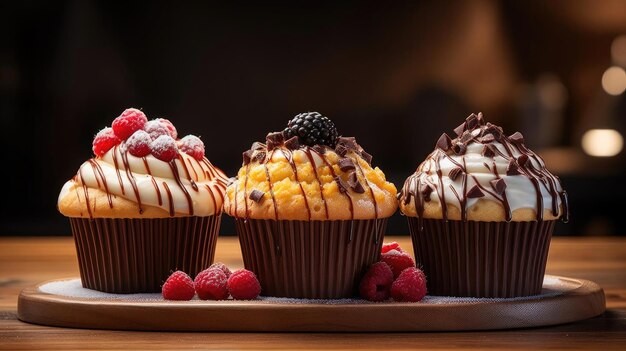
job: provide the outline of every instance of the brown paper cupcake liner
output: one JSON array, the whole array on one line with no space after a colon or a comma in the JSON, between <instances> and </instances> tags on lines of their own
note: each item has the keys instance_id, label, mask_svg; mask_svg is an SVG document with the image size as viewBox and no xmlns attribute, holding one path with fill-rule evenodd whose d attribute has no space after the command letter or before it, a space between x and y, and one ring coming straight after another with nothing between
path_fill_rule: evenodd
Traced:
<instances>
[{"instance_id":1,"label":"brown paper cupcake liner","mask_svg":"<svg viewBox=\"0 0 626 351\"><path fill-rule=\"evenodd\" d=\"M535 295L541 292L549 247L555 221L505 222L447 221L432 219L423 219L423 230L419 230L419 219L410 216L408 220L417 264L422 267L427 277L429 294L443 296L494 297L506 298Z\"/></svg>"},{"instance_id":2,"label":"brown paper cupcake liner","mask_svg":"<svg viewBox=\"0 0 626 351\"><path fill-rule=\"evenodd\" d=\"M236 218L236 227L240 242L245 268L254 272L258 276L262 289L261 294L265 296L322 299L353 297L356 293L360 279L370 265L378 261L386 227L387 219L328 221L302 221L241 219Z\"/></svg>"},{"instance_id":3,"label":"brown paper cupcake liner","mask_svg":"<svg viewBox=\"0 0 626 351\"><path fill-rule=\"evenodd\" d=\"M216 243L220 225L221 214L212 216L197 217L158 218L154 219L70 218L71 225L77 251L82 284L85 288L112 293L160 292L162 284L172 271L179 269L193 277L213 262Z\"/></svg>"}]
</instances>

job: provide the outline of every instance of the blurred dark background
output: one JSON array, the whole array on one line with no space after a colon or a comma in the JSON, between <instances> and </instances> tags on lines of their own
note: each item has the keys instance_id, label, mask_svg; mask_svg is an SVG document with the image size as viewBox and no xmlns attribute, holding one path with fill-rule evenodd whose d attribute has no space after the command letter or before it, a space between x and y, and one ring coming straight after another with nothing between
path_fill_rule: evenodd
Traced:
<instances>
[{"instance_id":1,"label":"blurred dark background","mask_svg":"<svg viewBox=\"0 0 626 351\"><path fill-rule=\"evenodd\" d=\"M4 189L1 205L0 235L70 235L69 222L55 210L58 191L91 154L92 136L128 107L142 108L149 118L164 117L171 119L182 135L192 133L203 137L209 159L232 177L241 163L241 152L271 131L281 130L289 119L299 112L316 110L332 118L343 135L354 135L398 188L432 149L438 136L459 124L469 113L482 111L488 120L502 125L508 132L522 131L529 146L544 156L551 170L562 178L570 197L574 220L557 226L557 235L625 235L621 225L626 197L623 137L626 132L626 1L494 1L366 2L320 5L261 3L248 5L196 2L154 2L139 5L121 2L77 0L5 2L0 7L0 56L1 178ZM398 213L389 224L388 234L407 234L405 221ZM221 234L234 234L232 219L225 217Z\"/></svg>"}]
</instances>

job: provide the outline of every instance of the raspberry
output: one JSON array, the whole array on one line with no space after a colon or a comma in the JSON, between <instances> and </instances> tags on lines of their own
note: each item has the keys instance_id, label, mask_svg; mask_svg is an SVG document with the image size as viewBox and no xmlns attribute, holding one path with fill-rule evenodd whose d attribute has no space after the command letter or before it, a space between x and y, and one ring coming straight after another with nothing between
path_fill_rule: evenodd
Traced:
<instances>
[{"instance_id":1,"label":"raspberry","mask_svg":"<svg viewBox=\"0 0 626 351\"><path fill-rule=\"evenodd\" d=\"M178 148L176 143L173 138L168 135L162 135L157 138L151 143L151 152L156 158L165 162L168 162L174 159L178 156Z\"/></svg>"},{"instance_id":2,"label":"raspberry","mask_svg":"<svg viewBox=\"0 0 626 351\"><path fill-rule=\"evenodd\" d=\"M147 132L151 137L152 139L156 139L162 135L166 135L176 139L177 135L176 130L170 121L163 119L157 119L146 122L142 129Z\"/></svg>"},{"instance_id":3,"label":"raspberry","mask_svg":"<svg viewBox=\"0 0 626 351\"><path fill-rule=\"evenodd\" d=\"M121 142L121 141L114 133L113 129L107 127L98 132L94 138L92 145L92 150L96 156L102 156L113 147Z\"/></svg>"},{"instance_id":4,"label":"raspberry","mask_svg":"<svg viewBox=\"0 0 626 351\"><path fill-rule=\"evenodd\" d=\"M228 298L229 294L227 283L228 278L222 270L218 268L209 268L199 273L194 280L195 290L197 293L199 298L203 300L224 300Z\"/></svg>"},{"instance_id":5,"label":"raspberry","mask_svg":"<svg viewBox=\"0 0 626 351\"><path fill-rule=\"evenodd\" d=\"M181 271L176 271L169 276L166 281L162 287L162 294L165 300L182 300L187 301L192 299L195 293L193 281L191 279L187 274Z\"/></svg>"},{"instance_id":6,"label":"raspberry","mask_svg":"<svg viewBox=\"0 0 626 351\"><path fill-rule=\"evenodd\" d=\"M404 252L400 247L398 243L394 241L395 242L388 243L384 243L381 250L381 254L382 252L383 254L388 252L391 250L396 250L400 252Z\"/></svg>"},{"instance_id":7,"label":"raspberry","mask_svg":"<svg viewBox=\"0 0 626 351\"><path fill-rule=\"evenodd\" d=\"M113 130L118 138L125 140L129 137L136 131L143 128L147 121L147 117L141 110L130 108L125 110L122 114L113 121L112 126Z\"/></svg>"},{"instance_id":8,"label":"raspberry","mask_svg":"<svg viewBox=\"0 0 626 351\"><path fill-rule=\"evenodd\" d=\"M232 273L228 267L224 264L220 262L215 262L217 263L213 263L208 269L217 269L221 270L226 274L227 278L231 276Z\"/></svg>"},{"instance_id":9,"label":"raspberry","mask_svg":"<svg viewBox=\"0 0 626 351\"><path fill-rule=\"evenodd\" d=\"M288 126L283 132L285 140L297 136L300 143L310 146L321 145L326 145L334 148L337 143L338 133L336 127L330 119L317 112L308 112L296 115L293 119L288 122Z\"/></svg>"},{"instance_id":10,"label":"raspberry","mask_svg":"<svg viewBox=\"0 0 626 351\"><path fill-rule=\"evenodd\" d=\"M233 273L228 279L228 288L232 297L238 300L245 300L256 299L260 293L261 289L260 284L255 274L248 270L242 269Z\"/></svg>"},{"instance_id":11,"label":"raspberry","mask_svg":"<svg viewBox=\"0 0 626 351\"><path fill-rule=\"evenodd\" d=\"M158 121L162 124L165 125L168 130L171 137L176 140L178 136L177 131L174 125L167 119L161 118L157 118L156 121Z\"/></svg>"},{"instance_id":12,"label":"raspberry","mask_svg":"<svg viewBox=\"0 0 626 351\"><path fill-rule=\"evenodd\" d=\"M205 154L205 148L203 142L197 137L193 135L188 135L184 137L179 141L179 146L180 150L188 154L193 157L197 160L202 160Z\"/></svg>"},{"instance_id":13,"label":"raspberry","mask_svg":"<svg viewBox=\"0 0 626 351\"><path fill-rule=\"evenodd\" d=\"M402 271L398 278L393 283L391 289L391 296L397 301L416 302L422 300L427 293L426 278L423 272L419 268L411 267Z\"/></svg>"},{"instance_id":14,"label":"raspberry","mask_svg":"<svg viewBox=\"0 0 626 351\"><path fill-rule=\"evenodd\" d=\"M393 273L388 265L383 262L377 262L372 265L361 281L359 287L360 296L370 301L383 301L389 297L389 290L393 282Z\"/></svg>"},{"instance_id":15,"label":"raspberry","mask_svg":"<svg viewBox=\"0 0 626 351\"><path fill-rule=\"evenodd\" d=\"M125 141L126 149L130 154L134 156L139 157L147 156L151 151L151 146L152 140L150 136L144 130L139 130L134 133Z\"/></svg>"},{"instance_id":16,"label":"raspberry","mask_svg":"<svg viewBox=\"0 0 626 351\"><path fill-rule=\"evenodd\" d=\"M393 272L395 278L397 278L404 269L411 267L415 267L415 263L412 257L406 253L398 251L394 249L381 255L381 261L387 263L390 267Z\"/></svg>"}]
</instances>

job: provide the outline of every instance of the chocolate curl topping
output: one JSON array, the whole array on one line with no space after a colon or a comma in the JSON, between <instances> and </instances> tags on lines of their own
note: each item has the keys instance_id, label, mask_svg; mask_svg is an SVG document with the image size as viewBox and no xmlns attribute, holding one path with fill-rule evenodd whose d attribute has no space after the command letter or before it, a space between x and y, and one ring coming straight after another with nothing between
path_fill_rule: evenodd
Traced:
<instances>
[{"instance_id":1,"label":"chocolate curl topping","mask_svg":"<svg viewBox=\"0 0 626 351\"><path fill-rule=\"evenodd\" d=\"M264 192L255 189L250 193L249 198L250 199L257 203L258 203L263 199L264 193Z\"/></svg>"},{"instance_id":2,"label":"chocolate curl topping","mask_svg":"<svg viewBox=\"0 0 626 351\"><path fill-rule=\"evenodd\" d=\"M454 133L455 132L457 136L461 136L465 130L466 126L466 123L464 122L458 126L454 129Z\"/></svg>"},{"instance_id":3,"label":"chocolate curl topping","mask_svg":"<svg viewBox=\"0 0 626 351\"><path fill-rule=\"evenodd\" d=\"M243 164L245 165L247 165L250 163L252 155L253 152L250 150L248 150L242 153L243 160Z\"/></svg>"},{"instance_id":4,"label":"chocolate curl topping","mask_svg":"<svg viewBox=\"0 0 626 351\"><path fill-rule=\"evenodd\" d=\"M514 143L515 144L522 144L524 143L524 139L523 135L519 132L516 132L510 136L509 137L510 142Z\"/></svg>"},{"instance_id":5,"label":"chocolate curl topping","mask_svg":"<svg viewBox=\"0 0 626 351\"><path fill-rule=\"evenodd\" d=\"M361 156L370 166L373 156L366 152L367 151L362 150L361 152Z\"/></svg>"},{"instance_id":6,"label":"chocolate curl topping","mask_svg":"<svg viewBox=\"0 0 626 351\"><path fill-rule=\"evenodd\" d=\"M339 191L342 193L346 193L348 188L348 185L344 182L342 178L338 176L334 176L334 181L337 183Z\"/></svg>"},{"instance_id":7,"label":"chocolate curl topping","mask_svg":"<svg viewBox=\"0 0 626 351\"><path fill-rule=\"evenodd\" d=\"M265 144L264 144L260 142L254 142L251 147L250 150L254 151L265 148Z\"/></svg>"},{"instance_id":8,"label":"chocolate curl topping","mask_svg":"<svg viewBox=\"0 0 626 351\"><path fill-rule=\"evenodd\" d=\"M476 115L472 113L471 115L467 117L466 121L466 125L468 130L473 130L478 124L478 119Z\"/></svg>"},{"instance_id":9,"label":"chocolate curl topping","mask_svg":"<svg viewBox=\"0 0 626 351\"><path fill-rule=\"evenodd\" d=\"M493 135L494 139L498 141L500 141L502 137L502 129L497 126L490 123L487 123L486 127L483 134L485 135L485 136L489 134Z\"/></svg>"},{"instance_id":10,"label":"chocolate curl topping","mask_svg":"<svg viewBox=\"0 0 626 351\"><path fill-rule=\"evenodd\" d=\"M347 153L348 149L343 145L342 144L338 144L335 149L335 151L339 156L344 157Z\"/></svg>"},{"instance_id":11,"label":"chocolate curl topping","mask_svg":"<svg viewBox=\"0 0 626 351\"><path fill-rule=\"evenodd\" d=\"M463 155L466 151L466 145L462 143L456 143L452 148L453 152L457 155Z\"/></svg>"},{"instance_id":12,"label":"chocolate curl topping","mask_svg":"<svg viewBox=\"0 0 626 351\"><path fill-rule=\"evenodd\" d=\"M436 146L440 149L444 151L446 151L450 150L452 142L451 138L445 133L443 133L438 140Z\"/></svg>"},{"instance_id":13,"label":"chocolate curl topping","mask_svg":"<svg viewBox=\"0 0 626 351\"><path fill-rule=\"evenodd\" d=\"M506 172L507 175L511 176L516 175L520 175L521 173L517 164L515 161L516 160L511 159L509 162Z\"/></svg>"},{"instance_id":14,"label":"chocolate curl topping","mask_svg":"<svg viewBox=\"0 0 626 351\"><path fill-rule=\"evenodd\" d=\"M262 151L258 151L254 156L254 160L255 160L261 163L265 161L266 153L267 152Z\"/></svg>"},{"instance_id":15,"label":"chocolate curl topping","mask_svg":"<svg viewBox=\"0 0 626 351\"><path fill-rule=\"evenodd\" d=\"M474 185L468 192L466 196L468 197L466 198L479 198L484 196L484 194L480 188L476 185Z\"/></svg>"},{"instance_id":16,"label":"chocolate curl topping","mask_svg":"<svg viewBox=\"0 0 626 351\"><path fill-rule=\"evenodd\" d=\"M494 157L495 155L495 153L492 145L486 145L483 147L482 154L483 156L488 157Z\"/></svg>"},{"instance_id":17,"label":"chocolate curl topping","mask_svg":"<svg viewBox=\"0 0 626 351\"><path fill-rule=\"evenodd\" d=\"M479 125L484 125L485 121L484 123L484 118L482 112L479 112L477 116L477 120Z\"/></svg>"},{"instance_id":18,"label":"chocolate curl topping","mask_svg":"<svg viewBox=\"0 0 626 351\"><path fill-rule=\"evenodd\" d=\"M338 165L341 170L341 171L346 172L351 170L355 170L355 165L351 158L343 158L338 161Z\"/></svg>"},{"instance_id":19,"label":"chocolate curl topping","mask_svg":"<svg viewBox=\"0 0 626 351\"><path fill-rule=\"evenodd\" d=\"M460 167L456 167L449 171L448 176L452 181L455 181L459 175L460 174L462 173L462 169Z\"/></svg>"},{"instance_id":20,"label":"chocolate curl topping","mask_svg":"<svg viewBox=\"0 0 626 351\"><path fill-rule=\"evenodd\" d=\"M359 181L356 172L351 172L348 178L348 185L357 193L364 193L365 190Z\"/></svg>"},{"instance_id":21,"label":"chocolate curl topping","mask_svg":"<svg viewBox=\"0 0 626 351\"><path fill-rule=\"evenodd\" d=\"M353 137L339 137L336 143L344 146L348 149L358 151L360 147L357 143L355 138Z\"/></svg>"},{"instance_id":22,"label":"chocolate curl topping","mask_svg":"<svg viewBox=\"0 0 626 351\"><path fill-rule=\"evenodd\" d=\"M316 145L312 147L313 150L321 155L325 154L326 152L326 147L320 145Z\"/></svg>"},{"instance_id":23,"label":"chocolate curl topping","mask_svg":"<svg viewBox=\"0 0 626 351\"><path fill-rule=\"evenodd\" d=\"M464 134L460 137L460 142L464 144L466 144L475 137L469 132L468 132Z\"/></svg>"},{"instance_id":24,"label":"chocolate curl topping","mask_svg":"<svg viewBox=\"0 0 626 351\"><path fill-rule=\"evenodd\" d=\"M499 179L495 179L490 181L490 183L495 192L499 195L502 195L504 192L507 186L504 180L505 179L500 178Z\"/></svg>"},{"instance_id":25,"label":"chocolate curl topping","mask_svg":"<svg viewBox=\"0 0 626 351\"><path fill-rule=\"evenodd\" d=\"M280 146L284 141L284 134L281 132L272 132L274 133L269 133L266 137L267 150L272 150L275 148Z\"/></svg>"},{"instance_id":26,"label":"chocolate curl topping","mask_svg":"<svg viewBox=\"0 0 626 351\"><path fill-rule=\"evenodd\" d=\"M300 146L299 141L297 136L295 136L289 139L284 142L285 147L286 147L291 150L295 150L299 148Z\"/></svg>"}]
</instances>

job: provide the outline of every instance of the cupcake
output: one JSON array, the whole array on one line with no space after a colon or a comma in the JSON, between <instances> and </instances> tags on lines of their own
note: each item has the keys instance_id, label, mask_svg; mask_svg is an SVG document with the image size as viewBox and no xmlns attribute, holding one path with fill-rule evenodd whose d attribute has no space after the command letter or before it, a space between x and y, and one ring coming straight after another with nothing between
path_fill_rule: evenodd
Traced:
<instances>
[{"instance_id":1,"label":"cupcake","mask_svg":"<svg viewBox=\"0 0 626 351\"><path fill-rule=\"evenodd\" d=\"M353 296L363 273L370 265L378 260L388 217L394 213L397 207L395 186L386 180L383 171L371 166L372 157L351 137L341 137L330 120L316 112L301 113L292 119L285 130L267 134L266 143L256 142L243 155L243 164L237 175L227 187L224 211L235 218L245 267L257 274L262 287L262 294L266 296L301 298L343 298Z\"/></svg>"},{"instance_id":2,"label":"cupcake","mask_svg":"<svg viewBox=\"0 0 626 351\"><path fill-rule=\"evenodd\" d=\"M454 130L457 137L453 139L444 133L437 141L436 148L406 181L399 195L401 211L408 219L417 263L422 266L429 279L429 293L434 295L482 297L513 297L534 295L541 292L550 240L556 221L560 218L567 222L569 216L567 197L559 179L547 170L543 159L525 146L523 135L517 132L507 137L500 127L484 121L481 113L471 115Z\"/></svg>"},{"instance_id":3,"label":"cupcake","mask_svg":"<svg viewBox=\"0 0 626 351\"><path fill-rule=\"evenodd\" d=\"M130 108L126 110L112 122L112 127L103 128L94 138L93 149L95 156L82 164L75 176L63 186L58 199L58 210L69 218L77 251L82 284L85 288L114 293L159 292L162 283L172 270L180 269L194 275L211 264L213 260L227 178L222 171L211 164L204 156L204 145L198 137L191 135L178 139L176 128L166 119L148 120L142 111Z\"/></svg>"}]
</instances>

